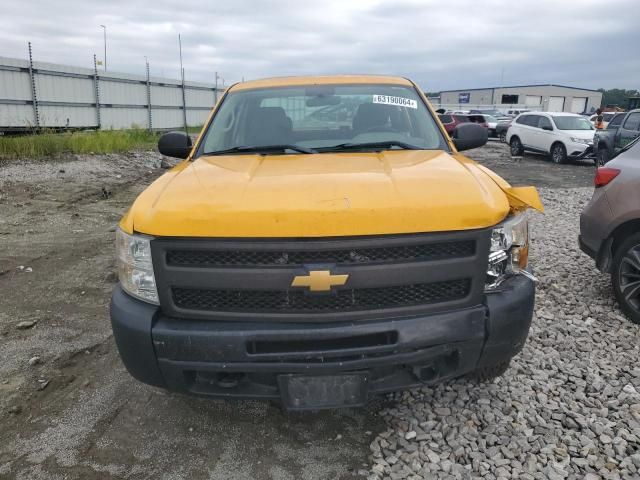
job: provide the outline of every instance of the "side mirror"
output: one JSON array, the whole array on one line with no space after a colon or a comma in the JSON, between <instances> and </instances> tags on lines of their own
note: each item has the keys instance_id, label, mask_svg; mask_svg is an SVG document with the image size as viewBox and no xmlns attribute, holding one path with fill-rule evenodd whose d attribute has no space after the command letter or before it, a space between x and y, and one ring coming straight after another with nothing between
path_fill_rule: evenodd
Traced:
<instances>
[{"instance_id":1,"label":"side mirror","mask_svg":"<svg viewBox=\"0 0 640 480\"><path fill-rule=\"evenodd\" d=\"M458 151L467 150L480 147L486 144L488 140L488 129L477 124L471 123L464 123L457 126L454 130L452 135L452 139Z\"/></svg>"},{"instance_id":2,"label":"side mirror","mask_svg":"<svg viewBox=\"0 0 640 480\"><path fill-rule=\"evenodd\" d=\"M161 136L158 143L158 149L161 154L170 157L185 159L189 156L192 148L192 142L190 137L183 132L168 132Z\"/></svg>"},{"instance_id":3,"label":"side mirror","mask_svg":"<svg viewBox=\"0 0 640 480\"><path fill-rule=\"evenodd\" d=\"M541 127L543 129L541 130L549 131L553 131L553 127L549 125L545 125Z\"/></svg>"}]
</instances>

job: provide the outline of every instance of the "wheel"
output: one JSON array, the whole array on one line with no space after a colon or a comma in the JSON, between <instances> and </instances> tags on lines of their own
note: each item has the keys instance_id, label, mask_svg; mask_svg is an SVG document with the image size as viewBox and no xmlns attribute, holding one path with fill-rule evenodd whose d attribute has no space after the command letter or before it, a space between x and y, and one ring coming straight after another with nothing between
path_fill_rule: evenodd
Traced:
<instances>
[{"instance_id":1,"label":"wheel","mask_svg":"<svg viewBox=\"0 0 640 480\"><path fill-rule=\"evenodd\" d=\"M551 158L554 163L559 164L565 163L567 159L566 149L562 143L555 143L551 148Z\"/></svg>"},{"instance_id":2,"label":"wheel","mask_svg":"<svg viewBox=\"0 0 640 480\"><path fill-rule=\"evenodd\" d=\"M511 155L514 156L522 156L524 152L524 149L521 142L517 136L515 136L511 138L510 143L510 147Z\"/></svg>"},{"instance_id":3,"label":"wheel","mask_svg":"<svg viewBox=\"0 0 640 480\"><path fill-rule=\"evenodd\" d=\"M609 154L607 149L605 148L600 148L597 153L596 158L596 166L604 166L609 160Z\"/></svg>"},{"instance_id":4,"label":"wheel","mask_svg":"<svg viewBox=\"0 0 640 480\"><path fill-rule=\"evenodd\" d=\"M510 360L491 366L482 367L474 371L469 374L469 378L472 380L483 383L485 382L489 382L503 375L508 369L510 365Z\"/></svg>"},{"instance_id":5,"label":"wheel","mask_svg":"<svg viewBox=\"0 0 640 480\"><path fill-rule=\"evenodd\" d=\"M507 143L506 138L506 132L504 132L499 134L499 139L501 143Z\"/></svg>"},{"instance_id":6,"label":"wheel","mask_svg":"<svg viewBox=\"0 0 640 480\"><path fill-rule=\"evenodd\" d=\"M622 310L631 321L640 325L640 233L635 233L629 237L617 248L614 256L611 277L612 275L612 284L615 296Z\"/></svg>"}]
</instances>

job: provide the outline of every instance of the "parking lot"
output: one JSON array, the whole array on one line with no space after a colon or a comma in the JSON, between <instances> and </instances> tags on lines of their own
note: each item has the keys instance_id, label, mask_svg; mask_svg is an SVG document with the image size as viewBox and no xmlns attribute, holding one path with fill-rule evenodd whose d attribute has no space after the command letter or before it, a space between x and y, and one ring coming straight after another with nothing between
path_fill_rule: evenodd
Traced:
<instances>
[{"instance_id":1,"label":"parking lot","mask_svg":"<svg viewBox=\"0 0 640 480\"><path fill-rule=\"evenodd\" d=\"M640 333L616 308L608 280L577 247L579 212L591 196L594 167L591 161L558 165L541 156L529 155L513 160L506 145L493 142L468 154L516 185L533 184L539 188L547 213L532 215L532 261L539 283L535 318L528 343L504 376L491 384L476 384L464 379L395 395L364 409L286 415L273 405L257 402L230 403L184 397L145 386L132 379L121 364L111 334L108 313L109 295L115 283L113 242L116 222L137 194L163 171L158 153L72 157L54 161L8 162L0 167L0 478L43 479L141 478L282 479L435 478L640 478Z\"/></svg>"}]
</instances>

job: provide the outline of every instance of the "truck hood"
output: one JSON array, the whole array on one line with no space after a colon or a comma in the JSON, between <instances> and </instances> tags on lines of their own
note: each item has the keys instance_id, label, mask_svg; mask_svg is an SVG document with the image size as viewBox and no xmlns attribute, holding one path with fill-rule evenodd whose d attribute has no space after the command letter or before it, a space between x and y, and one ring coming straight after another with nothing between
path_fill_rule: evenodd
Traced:
<instances>
[{"instance_id":1,"label":"truck hood","mask_svg":"<svg viewBox=\"0 0 640 480\"><path fill-rule=\"evenodd\" d=\"M192 161L185 161L157 180L139 196L121 223L122 229L158 236L214 237L314 237L371 235L463 230L488 227L499 223L519 200L510 201L510 185L464 156L441 151L395 150L382 152L309 154L205 156Z\"/></svg>"}]
</instances>

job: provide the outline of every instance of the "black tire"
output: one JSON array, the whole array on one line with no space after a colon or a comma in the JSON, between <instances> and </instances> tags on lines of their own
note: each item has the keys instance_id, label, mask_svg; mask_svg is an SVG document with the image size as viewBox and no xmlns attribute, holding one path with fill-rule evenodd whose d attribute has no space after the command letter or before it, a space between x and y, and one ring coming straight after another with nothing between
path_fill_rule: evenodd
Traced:
<instances>
[{"instance_id":1,"label":"black tire","mask_svg":"<svg viewBox=\"0 0 640 480\"><path fill-rule=\"evenodd\" d=\"M601 167L599 166L604 166L609 160L609 155L608 151L605 146L605 148L600 148L597 153L596 156L596 166Z\"/></svg>"},{"instance_id":2,"label":"black tire","mask_svg":"<svg viewBox=\"0 0 640 480\"><path fill-rule=\"evenodd\" d=\"M499 139L501 143L507 143L506 138L506 132L503 132L499 134Z\"/></svg>"},{"instance_id":3,"label":"black tire","mask_svg":"<svg viewBox=\"0 0 640 480\"><path fill-rule=\"evenodd\" d=\"M524 149L520 140L517 136L512 136L510 142L510 151L512 156L522 156L524 153Z\"/></svg>"},{"instance_id":4,"label":"black tire","mask_svg":"<svg viewBox=\"0 0 640 480\"><path fill-rule=\"evenodd\" d=\"M640 232L631 235L618 246L614 255L611 274L614 293L621 309L625 314L633 323L640 324Z\"/></svg>"},{"instance_id":5,"label":"black tire","mask_svg":"<svg viewBox=\"0 0 640 480\"><path fill-rule=\"evenodd\" d=\"M557 164L562 164L566 163L567 159L567 154L565 146L562 143L558 142L551 146L551 151L550 153L552 161Z\"/></svg>"},{"instance_id":6,"label":"black tire","mask_svg":"<svg viewBox=\"0 0 640 480\"><path fill-rule=\"evenodd\" d=\"M470 379L480 383L489 382L503 375L508 369L510 365L510 360L491 366L482 367L470 373L469 376Z\"/></svg>"}]
</instances>

